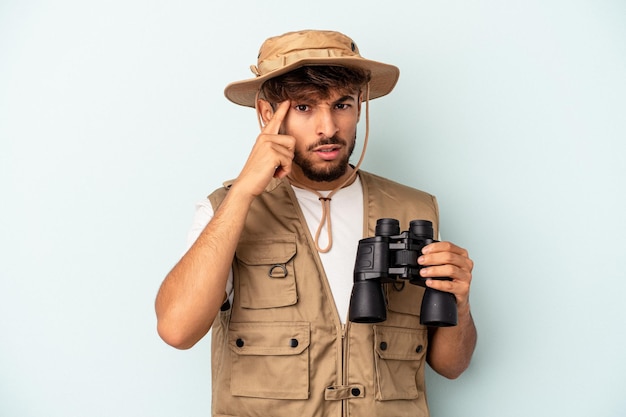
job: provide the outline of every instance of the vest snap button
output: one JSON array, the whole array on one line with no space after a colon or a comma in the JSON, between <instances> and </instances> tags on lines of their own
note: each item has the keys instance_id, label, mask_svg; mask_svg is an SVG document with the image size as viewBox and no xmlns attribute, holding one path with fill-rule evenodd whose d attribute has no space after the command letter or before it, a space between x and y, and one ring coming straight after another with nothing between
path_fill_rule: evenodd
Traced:
<instances>
[{"instance_id":1,"label":"vest snap button","mask_svg":"<svg viewBox=\"0 0 626 417\"><path fill-rule=\"evenodd\" d=\"M351 391L352 396L357 397L359 396L361 392L359 388L352 388Z\"/></svg>"},{"instance_id":2,"label":"vest snap button","mask_svg":"<svg viewBox=\"0 0 626 417\"><path fill-rule=\"evenodd\" d=\"M236 340L236 346L240 348L244 346L244 341L240 338Z\"/></svg>"},{"instance_id":3,"label":"vest snap button","mask_svg":"<svg viewBox=\"0 0 626 417\"><path fill-rule=\"evenodd\" d=\"M299 343L297 339L296 340L295 338L290 340L290 347L294 348L298 346Z\"/></svg>"},{"instance_id":4,"label":"vest snap button","mask_svg":"<svg viewBox=\"0 0 626 417\"><path fill-rule=\"evenodd\" d=\"M388 346L386 342L381 342L380 345L380 349L384 351L385 350L386 350Z\"/></svg>"},{"instance_id":5,"label":"vest snap button","mask_svg":"<svg viewBox=\"0 0 626 417\"><path fill-rule=\"evenodd\" d=\"M416 348L416 353L421 353L423 349L423 347L424 346L420 345Z\"/></svg>"}]
</instances>

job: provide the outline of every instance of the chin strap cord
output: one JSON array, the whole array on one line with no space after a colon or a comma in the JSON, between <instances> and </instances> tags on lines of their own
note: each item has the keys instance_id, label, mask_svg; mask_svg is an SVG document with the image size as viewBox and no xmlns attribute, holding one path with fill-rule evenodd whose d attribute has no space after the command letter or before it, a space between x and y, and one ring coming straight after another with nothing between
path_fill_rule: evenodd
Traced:
<instances>
[{"instance_id":1,"label":"chin strap cord","mask_svg":"<svg viewBox=\"0 0 626 417\"><path fill-rule=\"evenodd\" d=\"M304 185L296 181L290 175L288 178L292 185L308 190L316 194L321 202L322 210L322 215L321 220L314 237L314 242L317 250L321 253L326 253L330 251L332 247L332 232L330 208L331 197L342 188L351 184L356 178L360 166L363 161L369 137L369 105L370 85L368 82L366 89L366 100L365 105L366 123L366 127L363 147L360 158L353 170L346 180L330 192L327 196L323 196L320 192ZM321 248L319 244L319 239L324 225L326 225L327 230L328 242L326 248Z\"/></svg>"}]
</instances>

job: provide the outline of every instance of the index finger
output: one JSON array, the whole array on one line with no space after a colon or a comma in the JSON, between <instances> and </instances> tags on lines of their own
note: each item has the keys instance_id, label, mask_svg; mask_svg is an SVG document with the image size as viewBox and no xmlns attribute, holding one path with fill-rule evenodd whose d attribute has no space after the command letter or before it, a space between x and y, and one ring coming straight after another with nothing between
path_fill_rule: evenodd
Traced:
<instances>
[{"instance_id":1,"label":"index finger","mask_svg":"<svg viewBox=\"0 0 626 417\"><path fill-rule=\"evenodd\" d=\"M290 106L290 100L285 100L279 104L277 108L272 117L263 129L263 133L270 134L278 134L283 121L288 111Z\"/></svg>"},{"instance_id":2,"label":"index finger","mask_svg":"<svg viewBox=\"0 0 626 417\"><path fill-rule=\"evenodd\" d=\"M449 252L465 256L469 255L468 254L467 250L447 241L438 242L432 243L428 245L422 249L422 253L424 254L440 252Z\"/></svg>"}]
</instances>

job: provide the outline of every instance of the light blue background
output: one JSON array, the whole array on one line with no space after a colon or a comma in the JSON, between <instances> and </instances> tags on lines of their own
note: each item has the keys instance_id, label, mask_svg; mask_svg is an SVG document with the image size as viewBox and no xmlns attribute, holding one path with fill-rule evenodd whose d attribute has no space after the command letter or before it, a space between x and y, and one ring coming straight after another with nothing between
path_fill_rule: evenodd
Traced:
<instances>
[{"instance_id":1,"label":"light blue background","mask_svg":"<svg viewBox=\"0 0 626 417\"><path fill-rule=\"evenodd\" d=\"M64 417L208 416L210 404L209 339L186 351L177 351L161 342L156 333L153 302L159 283L183 252L194 203L240 170L258 130L253 111L228 103L221 93L228 82L249 77L261 41L270 36L302 28L337 29L355 38L364 56L398 65L403 73L394 93L371 104L371 140L363 167L438 195L444 237L468 248L476 263L471 301L479 330L479 341L472 367L456 382L428 373L429 395L433 417L590 416L614 417L626 415L626 338L624 322L626 206L626 2L614 0L446 1L221 1L1 1L0 10L0 416Z\"/></svg>"}]
</instances>

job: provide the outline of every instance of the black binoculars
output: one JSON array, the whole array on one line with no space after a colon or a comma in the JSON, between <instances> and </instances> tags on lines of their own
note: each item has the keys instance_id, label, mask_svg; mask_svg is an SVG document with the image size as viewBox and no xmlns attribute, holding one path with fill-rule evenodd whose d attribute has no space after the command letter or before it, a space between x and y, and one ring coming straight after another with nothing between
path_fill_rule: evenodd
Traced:
<instances>
[{"instance_id":1,"label":"black binoculars","mask_svg":"<svg viewBox=\"0 0 626 417\"><path fill-rule=\"evenodd\" d=\"M385 218L377 220L375 236L359 240L354 271L354 282L349 309L349 320L358 323L373 323L386 321L386 302L381 284L403 282L407 280L412 284L426 287L421 305L420 324L439 327L455 326L457 322L457 313L456 300L453 294L433 289L425 286L425 279L420 276L421 267L416 261L422 253L422 249L427 245L434 242L432 222L425 220L411 220L408 231L400 232L399 220ZM432 279L451 280L440 277Z\"/></svg>"}]
</instances>

